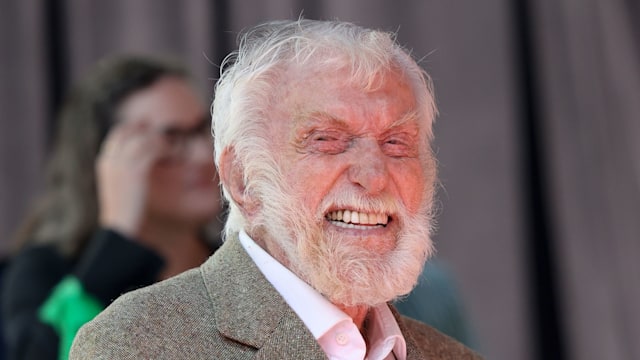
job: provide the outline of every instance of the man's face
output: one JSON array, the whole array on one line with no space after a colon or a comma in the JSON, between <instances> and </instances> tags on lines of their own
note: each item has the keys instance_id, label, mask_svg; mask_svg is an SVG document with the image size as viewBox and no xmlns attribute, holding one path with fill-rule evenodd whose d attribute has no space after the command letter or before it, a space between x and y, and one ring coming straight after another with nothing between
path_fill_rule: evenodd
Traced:
<instances>
[{"instance_id":1,"label":"man's face","mask_svg":"<svg viewBox=\"0 0 640 360\"><path fill-rule=\"evenodd\" d=\"M345 83L346 73L308 72L289 70L271 121L270 132L274 140L273 149L282 172L282 180L291 203L287 208L298 209L295 213L268 214L282 221L268 221L271 225L266 241L267 248L283 247L284 258L280 260L332 300L346 305L360 303L381 303L410 291L431 248L429 236L429 213L435 175L434 163L428 146L426 120L419 111L411 84L397 72L389 72L380 77L373 91L365 91L361 85ZM384 288L379 282L395 282L382 294L375 294L374 287ZM286 229L276 228L278 222Z\"/></svg>"}]
</instances>

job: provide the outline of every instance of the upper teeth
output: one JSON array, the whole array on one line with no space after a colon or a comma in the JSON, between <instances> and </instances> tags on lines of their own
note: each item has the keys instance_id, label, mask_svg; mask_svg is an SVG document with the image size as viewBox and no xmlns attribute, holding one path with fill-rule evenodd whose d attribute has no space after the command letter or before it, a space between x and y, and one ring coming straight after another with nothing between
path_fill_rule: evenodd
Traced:
<instances>
[{"instance_id":1,"label":"upper teeth","mask_svg":"<svg viewBox=\"0 0 640 360\"><path fill-rule=\"evenodd\" d=\"M379 224L386 225L388 222L388 215L379 213L364 213L355 211L345 210L339 210L327 213L327 218L330 220L337 220L342 221L347 223L358 224L369 224L374 225Z\"/></svg>"}]
</instances>

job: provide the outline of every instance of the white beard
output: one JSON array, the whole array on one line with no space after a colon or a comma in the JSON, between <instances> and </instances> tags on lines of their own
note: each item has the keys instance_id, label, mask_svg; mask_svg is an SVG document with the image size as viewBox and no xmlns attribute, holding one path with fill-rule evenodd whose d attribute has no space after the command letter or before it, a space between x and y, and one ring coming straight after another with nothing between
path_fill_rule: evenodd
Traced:
<instances>
[{"instance_id":1,"label":"white beard","mask_svg":"<svg viewBox=\"0 0 640 360\"><path fill-rule=\"evenodd\" d=\"M323 230L324 215L327 208L337 203L325 200L315 215L308 209L300 209L303 202L276 185L261 184L261 190L269 196L262 196L262 204L269 204L262 207L256 223L261 224L258 231L280 246L285 257L286 266L333 303L348 306L375 306L395 299L410 292L416 283L426 260L433 252L433 245L430 237L431 227L430 204L425 203L416 214L410 215L399 201L391 199L382 200L361 198L356 196L338 197L341 205L348 205L360 209L372 209L372 212L395 213L395 221L400 221L400 231L396 238L395 247L383 255L360 244L341 240L339 236L332 236Z\"/></svg>"}]
</instances>

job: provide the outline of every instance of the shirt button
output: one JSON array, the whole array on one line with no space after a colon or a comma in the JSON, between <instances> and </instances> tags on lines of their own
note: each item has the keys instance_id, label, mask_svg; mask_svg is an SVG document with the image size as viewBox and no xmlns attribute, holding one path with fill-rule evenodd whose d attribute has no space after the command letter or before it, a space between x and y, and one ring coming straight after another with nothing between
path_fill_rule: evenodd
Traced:
<instances>
[{"instance_id":1,"label":"shirt button","mask_svg":"<svg viewBox=\"0 0 640 360\"><path fill-rule=\"evenodd\" d=\"M336 342L340 345L345 345L348 343L349 339L348 335L344 333L339 333L336 337Z\"/></svg>"}]
</instances>

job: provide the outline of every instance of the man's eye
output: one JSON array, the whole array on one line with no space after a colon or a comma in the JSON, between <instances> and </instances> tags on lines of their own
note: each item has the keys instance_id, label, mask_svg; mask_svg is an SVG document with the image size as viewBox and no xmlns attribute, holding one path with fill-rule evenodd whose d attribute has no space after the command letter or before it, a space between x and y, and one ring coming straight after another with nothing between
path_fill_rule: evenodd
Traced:
<instances>
[{"instance_id":1,"label":"man's eye","mask_svg":"<svg viewBox=\"0 0 640 360\"><path fill-rule=\"evenodd\" d=\"M324 142L337 141L338 139L334 137L325 135L317 135L312 138L314 142L315 141Z\"/></svg>"},{"instance_id":2,"label":"man's eye","mask_svg":"<svg viewBox=\"0 0 640 360\"><path fill-rule=\"evenodd\" d=\"M398 138L388 138L387 140L386 138L384 145L386 145L396 147L404 147L408 146L407 143L408 142L404 139Z\"/></svg>"},{"instance_id":3,"label":"man's eye","mask_svg":"<svg viewBox=\"0 0 640 360\"><path fill-rule=\"evenodd\" d=\"M410 143L404 139L398 138L390 138L385 140L382 146L384 151L388 156L395 157L407 157L411 156L415 151L415 146Z\"/></svg>"},{"instance_id":4,"label":"man's eye","mask_svg":"<svg viewBox=\"0 0 640 360\"><path fill-rule=\"evenodd\" d=\"M322 132L316 132L318 133L311 134L308 138L307 146L310 150L314 152L328 154L332 155L342 153L348 148L349 144L349 140L339 134L335 134Z\"/></svg>"}]
</instances>

